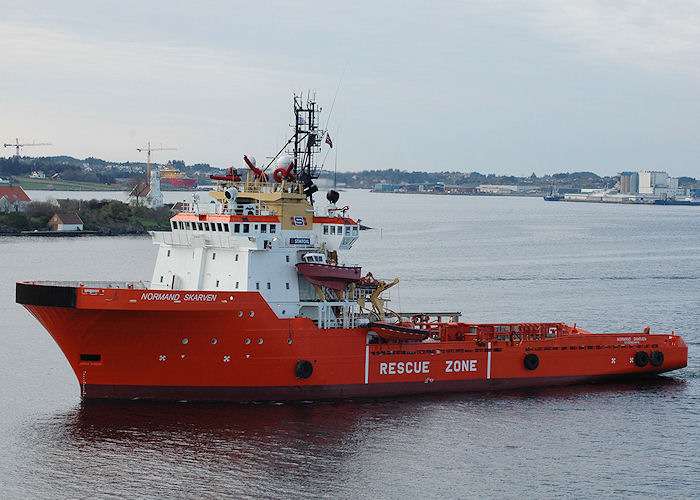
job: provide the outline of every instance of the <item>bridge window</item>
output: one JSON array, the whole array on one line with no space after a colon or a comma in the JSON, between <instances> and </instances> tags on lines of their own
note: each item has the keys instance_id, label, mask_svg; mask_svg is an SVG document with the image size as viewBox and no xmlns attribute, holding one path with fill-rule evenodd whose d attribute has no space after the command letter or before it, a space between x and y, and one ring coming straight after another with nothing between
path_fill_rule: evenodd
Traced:
<instances>
[{"instance_id":1,"label":"bridge window","mask_svg":"<svg viewBox=\"0 0 700 500\"><path fill-rule=\"evenodd\" d=\"M176 230L177 228L177 222L175 221L171 221L171 225L173 230Z\"/></svg>"},{"instance_id":2,"label":"bridge window","mask_svg":"<svg viewBox=\"0 0 700 500\"><path fill-rule=\"evenodd\" d=\"M330 225L330 233L331 235L335 235L336 226L332 225L331 227Z\"/></svg>"},{"instance_id":3,"label":"bridge window","mask_svg":"<svg viewBox=\"0 0 700 500\"><path fill-rule=\"evenodd\" d=\"M202 224L204 225L204 229L205 231L209 231L210 230L209 227L209 223L204 222L206 223Z\"/></svg>"},{"instance_id":4,"label":"bridge window","mask_svg":"<svg viewBox=\"0 0 700 500\"><path fill-rule=\"evenodd\" d=\"M495 326L494 329L495 332L510 332L510 326L506 325L498 325L500 326Z\"/></svg>"},{"instance_id":5,"label":"bridge window","mask_svg":"<svg viewBox=\"0 0 700 500\"><path fill-rule=\"evenodd\" d=\"M235 224L234 225L234 233L239 233L240 231L240 225L241 224L237 223Z\"/></svg>"},{"instance_id":6,"label":"bridge window","mask_svg":"<svg viewBox=\"0 0 700 500\"><path fill-rule=\"evenodd\" d=\"M222 232L224 231L222 223L217 223L218 225L218 229L221 233Z\"/></svg>"},{"instance_id":7,"label":"bridge window","mask_svg":"<svg viewBox=\"0 0 700 500\"><path fill-rule=\"evenodd\" d=\"M327 225L323 225L323 234L329 234L329 226Z\"/></svg>"},{"instance_id":8,"label":"bridge window","mask_svg":"<svg viewBox=\"0 0 700 500\"><path fill-rule=\"evenodd\" d=\"M350 235L351 231L351 230L350 226L346 226L345 229L345 235Z\"/></svg>"},{"instance_id":9,"label":"bridge window","mask_svg":"<svg viewBox=\"0 0 700 500\"><path fill-rule=\"evenodd\" d=\"M216 223L211 223L211 230L213 231L217 231Z\"/></svg>"},{"instance_id":10,"label":"bridge window","mask_svg":"<svg viewBox=\"0 0 700 500\"><path fill-rule=\"evenodd\" d=\"M276 233L276 224L271 224L270 227L270 231L268 232L272 233Z\"/></svg>"},{"instance_id":11,"label":"bridge window","mask_svg":"<svg viewBox=\"0 0 700 500\"><path fill-rule=\"evenodd\" d=\"M248 224L243 224L243 233L248 233L250 229L250 225Z\"/></svg>"},{"instance_id":12,"label":"bridge window","mask_svg":"<svg viewBox=\"0 0 700 500\"><path fill-rule=\"evenodd\" d=\"M267 231L267 224L261 224L260 228L260 232L262 233L266 233Z\"/></svg>"},{"instance_id":13,"label":"bridge window","mask_svg":"<svg viewBox=\"0 0 700 500\"><path fill-rule=\"evenodd\" d=\"M199 231L203 231L203 224L200 222L198 222L197 225Z\"/></svg>"},{"instance_id":14,"label":"bridge window","mask_svg":"<svg viewBox=\"0 0 700 500\"><path fill-rule=\"evenodd\" d=\"M190 230L191 228L190 223L188 220L186 223L185 221L185 226L187 230Z\"/></svg>"},{"instance_id":15,"label":"bridge window","mask_svg":"<svg viewBox=\"0 0 700 500\"><path fill-rule=\"evenodd\" d=\"M358 226L354 226L352 227L353 235L358 235L359 228Z\"/></svg>"}]
</instances>

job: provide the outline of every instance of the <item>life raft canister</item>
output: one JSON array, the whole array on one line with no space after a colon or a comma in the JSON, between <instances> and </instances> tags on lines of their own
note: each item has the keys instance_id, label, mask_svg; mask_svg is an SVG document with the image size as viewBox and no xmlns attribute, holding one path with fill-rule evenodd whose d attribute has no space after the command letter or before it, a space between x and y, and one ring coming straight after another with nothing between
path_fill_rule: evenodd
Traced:
<instances>
[{"instance_id":1,"label":"life raft canister","mask_svg":"<svg viewBox=\"0 0 700 500\"><path fill-rule=\"evenodd\" d=\"M309 378L313 372L313 365L310 361L306 360L301 360L296 363L295 372L298 378L305 379Z\"/></svg>"},{"instance_id":2,"label":"life raft canister","mask_svg":"<svg viewBox=\"0 0 700 500\"><path fill-rule=\"evenodd\" d=\"M645 351L639 351L635 354L634 359L634 361L637 366L641 368L641 367L645 367L649 362L649 354Z\"/></svg>"},{"instance_id":3,"label":"life raft canister","mask_svg":"<svg viewBox=\"0 0 700 500\"><path fill-rule=\"evenodd\" d=\"M530 353L525 356L524 361L524 367L528 370L535 370L539 365L539 359L537 355L535 354Z\"/></svg>"},{"instance_id":4,"label":"life raft canister","mask_svg":"<svg viewBox=\"0 0 700 500\"><path fill-rule=\"evenodd\" d=\"M661 366L663 364L664 360L664 356L662 352L657 350L656 350L651 353L649 360L652 366L657 367Z\"/></svg>"}]
</instances>

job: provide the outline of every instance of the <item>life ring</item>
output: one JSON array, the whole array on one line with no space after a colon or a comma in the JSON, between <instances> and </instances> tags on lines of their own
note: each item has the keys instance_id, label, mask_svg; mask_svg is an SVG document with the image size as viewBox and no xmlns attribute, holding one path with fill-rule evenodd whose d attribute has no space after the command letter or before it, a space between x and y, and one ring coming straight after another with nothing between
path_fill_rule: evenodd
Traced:
<instances>
[{"instance_id":1,"label":"life ring","mask_svg":"<svg viewBox=\"0 0 700 500\"><path fill-rule=\"evenodd\" d=\"M649 358L650 364L655 367L658 367L662 365L664 361L664 356L662 352L657 350L656 351L652 351L652 352Z\"/></svg>"},{"instance_id":2,"label":"life ring","mask_svg":"<svg viewBox=\"0 0 700 500\"><path fill-rule=\"evenodd\" d=\"M539 359L537 355L532 353L525 355L525 357L523 363L524 363L524 367L528 370L535 370L539 365Z\"/></svg>"},{"instance_id":3,"label":"life ring","mask_svg":"<svg viewBox=\"0 0 700 500\"><path fill-rule=\"evenodd\" d=\"M634 361L637 366L641 368L641 367L645 367L649 362L649 354L645 351L638 351L635 355L634 357Z\"/></svg>"},{"instance_id":4,"label":"life ring","mask_svg":"<svg viewBox=\"0 0 700 500\"><path fill-rule=\"evenodd\" d=\"M298 378L305 379L309 378L313 372L313 365L310 361L306 360L301 360L296 363L295 372Z\"/></svg>"},{"instance_id":5,"label":"life ring","mask_svg":"<svg viewBox=\"0 0 700 500\"><path fill-rule=\"evenodd\" d=\"M273 175L274 180L281 183L284 178L285 170L281 168L278 168L274 170Z\"/></svg>"},{"instance_id":6,"label":"life ring","mask_svg":"<svg viewBox=\"0 0 700 500\"><path fill-rule=\"evenodd\" d=\"M520 345L522 342L522 335L518 332L512 332L510 335L510 340L512 345Z\"/></svg>"}]
</instances>

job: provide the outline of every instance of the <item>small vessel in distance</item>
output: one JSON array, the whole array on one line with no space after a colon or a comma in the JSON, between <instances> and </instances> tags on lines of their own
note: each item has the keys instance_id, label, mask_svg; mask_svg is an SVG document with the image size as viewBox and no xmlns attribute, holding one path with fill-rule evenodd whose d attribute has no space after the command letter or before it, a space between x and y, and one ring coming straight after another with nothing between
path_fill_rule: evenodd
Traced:
<instances>
[{"instance_id":1,"label":"small vessel in distance","mask_svg":"<svg viewBox=\"0 0 700 500\"><path fill-rule=\"evenodd\" d=\"M511 389L579 383L658 374L687 366L687 347L682 338L672 332L654 333L645 328L635 332L597 334L560 322L510 322L487 324L462 320L459 311L392 311L389 292L399 279L378 279L342 257L360 237L359 224L337 205L339 194L330 190L326 209L313 204L318 170L313 158L323 145L315 100L294 96L294 131L287 157L279 155L263 168L246 156L246 174L230 169L226 175L212 176L218 185L210 194L214 203L195 204L171 218L171 231L151 233L159 250L151 282L67 282L27 281L16 283L16 300L41 322L62 350L76 375L82 398L255 401L372 397L441 392Z\"/></svg>"},{"instance_id":2,"label":"small vessel in distance","mask_svg":"<svg viewBox=\"0 0 700 500\"><path fill-rule=\"evenodd\" d=\"M556 187L552 187L549 194L545 196L544 195L544 200L547 201L562 201L565 199L564 195L560 194L559 193L557 188Z\"/></svg>"},{"instance_id":3,"label":"small vessel in distance","mask_svg":"<svg viewBox=\"0 0 700 500\"><path fill-rule=\"evenodd\" d=\"M188 178L181 172L173 166L172 162L170 162L164 167L160 168L161 187L164 189L171 187L181 189L188 189L196 187L197 183L197 178Z\"/></svg>"}]
</instances>

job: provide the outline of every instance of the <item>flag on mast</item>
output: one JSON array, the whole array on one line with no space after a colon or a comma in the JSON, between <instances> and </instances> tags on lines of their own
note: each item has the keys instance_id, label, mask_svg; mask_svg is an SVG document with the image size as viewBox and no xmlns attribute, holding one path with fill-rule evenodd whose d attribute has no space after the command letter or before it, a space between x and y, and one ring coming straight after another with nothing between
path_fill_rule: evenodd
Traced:
<instances>
[{"instance_id":1,"label":"flag on mast","mask_svg":"<svg viewBox=\"0 0 700 500\"><path fill-rule=\"evenodd\" d=\"M332 149L333 145L332 141L328 132L327 131L325 141Z\"/></svg>"}]
</instances>

